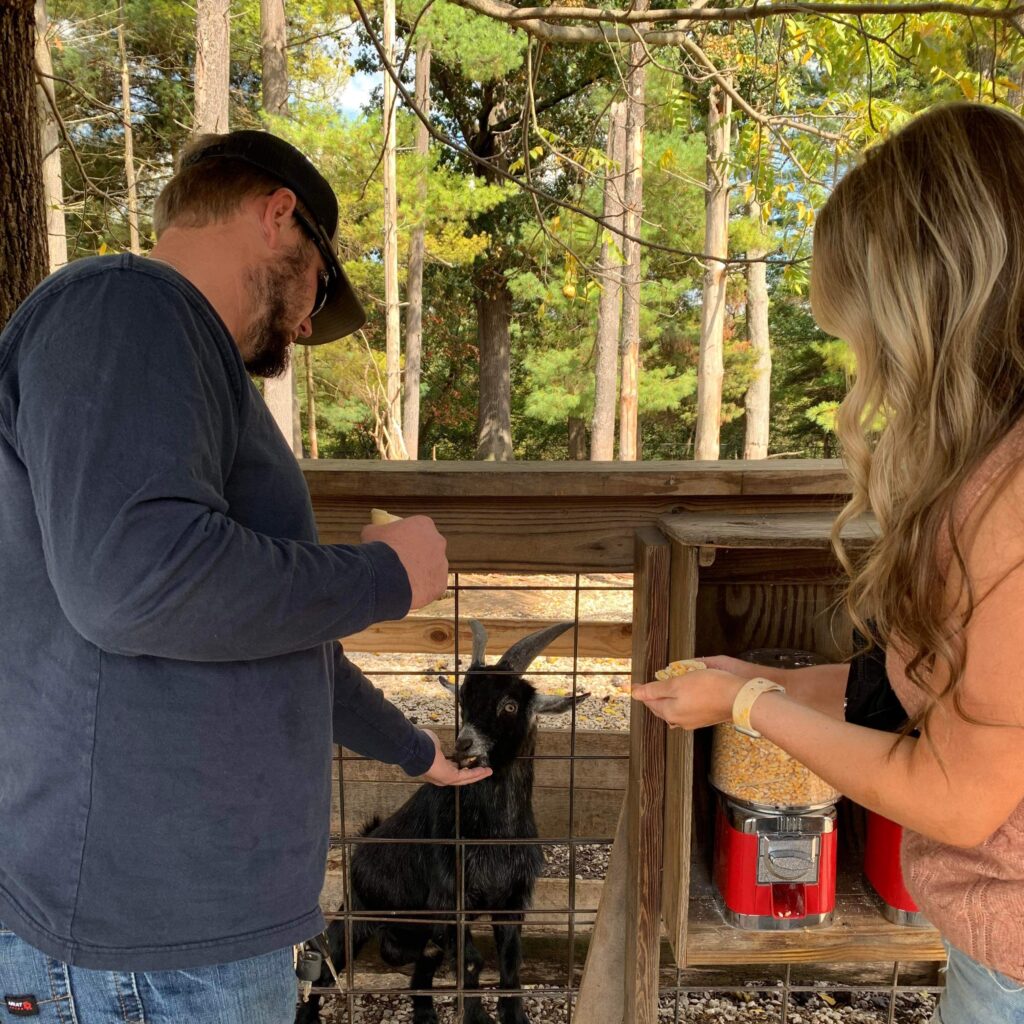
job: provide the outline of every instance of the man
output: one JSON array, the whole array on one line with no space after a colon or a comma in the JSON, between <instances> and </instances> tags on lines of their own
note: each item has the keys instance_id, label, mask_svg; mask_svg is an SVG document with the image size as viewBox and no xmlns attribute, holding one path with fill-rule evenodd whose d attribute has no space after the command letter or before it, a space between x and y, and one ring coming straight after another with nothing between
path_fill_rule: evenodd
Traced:
<instances>
[{"instance_id":1,"label":"man","mask_svg":"<svg viewBox=\"0 0 1024 1024\"><path fill-rule=\"evenodd\" d=\"M446 582L445 542L425 516L365 529L359 546L319 545L302 472L247 374L280 373L293 343L325 343L359 328L365 317L336 255L337 202L329 185L297 149L264 132L239 132L196 140L156 204L157 243L149 260L123 255L80 260L51 276L22 304L0 337L0 700L0 988L9 1012L88 1024L118 1021L283 1024L294 1016L293 946L324 928L318 904L327 853L332 741L441 785L477 782L488 770L460 770L443 756L435 735L417 729L345 659L335 639L423 606L441 594Z\"/></svg>"}]
</instances>

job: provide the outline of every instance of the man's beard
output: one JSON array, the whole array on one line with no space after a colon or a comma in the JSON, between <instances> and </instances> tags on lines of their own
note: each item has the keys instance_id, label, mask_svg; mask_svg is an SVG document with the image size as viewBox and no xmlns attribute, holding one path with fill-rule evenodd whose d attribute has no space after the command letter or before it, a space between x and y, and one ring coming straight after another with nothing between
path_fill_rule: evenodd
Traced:
<instances>
[{"instance_id":1,"label":"man's beard","mask_svg":"<svg viewBox=\"0 0 1024 1024\"><path fill-rule=\"evenodd\" d=\"M293 316L289 308L294 302L294 294L300 293L309 256L297 245L291 252L285 255L280 264L253 269L249 275L250 292L255 306L261 311L247 328L239 348L252 353L245 361L245 368L254 376L268 378L280 377L289 365L291 341L296 332L292 325Z\"/></svg>"}]
</instances>

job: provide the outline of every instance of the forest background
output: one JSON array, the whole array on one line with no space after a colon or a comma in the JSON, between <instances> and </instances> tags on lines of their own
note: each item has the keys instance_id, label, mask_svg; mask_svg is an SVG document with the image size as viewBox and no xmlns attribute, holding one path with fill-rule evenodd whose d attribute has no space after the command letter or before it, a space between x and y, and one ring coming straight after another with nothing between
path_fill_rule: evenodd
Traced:
<instances>
[{"instance_id":1,"label":"forest background","mask_svg":"<svg viewBox=\"0 0 1024 1024\"><path fill-rule=\"evenodd\" d=\"M324 458L644 459L826 457L837 455L832 421L853 369L847 346L816 329L806 295L814 216L836 182L871 145L934 103L968 99L1024 109L1024 13L1005 3L811 3L783 11L698 3L682 12L639 0L626 11L604 6L531 8L528 18L501 0L240 0L48 0L36 0L35 76L45 176L49 266L99 253L146 251L155 242L149 213L181 150L195 131L266 127L296 143L323 170L339 196L342 259L370 314L365 330L332 345L295 351L294 373L266 388L297 454Z\"/></svg>"}]
</instances>

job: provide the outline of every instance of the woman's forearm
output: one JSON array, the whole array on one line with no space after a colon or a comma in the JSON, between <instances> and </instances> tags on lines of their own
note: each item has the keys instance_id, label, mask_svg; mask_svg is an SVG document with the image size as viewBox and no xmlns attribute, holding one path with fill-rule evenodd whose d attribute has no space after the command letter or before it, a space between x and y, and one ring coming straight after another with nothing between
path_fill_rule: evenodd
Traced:
<instances>
[{"instance_id":1,"label":"woman's forearm","mask_svg":"<svg viewBox=\"0 0 1024 1024\"><path fill-rule=\"evenodd\" d=\"M845 698L850 669L848 663L784 670L774 673L769 677L783 685L790 696L796 701L840 721L845 719Z\"/></svg>"},{"instance_id":2,"label":"woman's forearm","mask_svg":"<svg viewBox=\"0 0 1024 1024\"><path fill-rule=\"evenodd\" d=\"M989 821L964 793L955 791L933 760L917 756L919 740L908 738L893 748L895 735L839 721L842 717L817 710L809 704L780 693L768 693L757 700L750 719L754 728L852 800L921 834L951 845L976 845L991 832Z\"/></svg>"}]
</instances>

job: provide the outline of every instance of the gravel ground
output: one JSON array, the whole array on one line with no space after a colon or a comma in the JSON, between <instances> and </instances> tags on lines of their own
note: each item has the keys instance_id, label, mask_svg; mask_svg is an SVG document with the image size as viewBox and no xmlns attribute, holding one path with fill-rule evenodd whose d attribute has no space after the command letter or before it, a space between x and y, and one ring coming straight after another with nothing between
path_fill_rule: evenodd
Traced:
<instances>
[{"instance_id":1,"label":"gravel ground","mask_svg":"<svg viewBox=\"0 0 1024 1024\"><path fill-rule=\"evenodd\" d=\"M782 993L766 992L749 993L691 992L664 996L659 1001L658 1024L727 1024L777 1024L781 1021ZM847 993L824 994L791 993L786 1024L884 1024L888 1021L889 993ZM412 1021L411 999L397 995L358 996L354 1000L354 1013L350 1019L347 1006L340 1000L329 1003L324 1010L324 1020L330 1024L383 1024ZM899 993L896 997L894 1024L928 1024L934 1012L936 998L930 993ZM526 996L524 1006L532 1024L571 1024L564 997ZM440 997L435 1000L439 1024L457 1024L455 999ZM496 1018L496 997L484 997L484 1007Z\"/></svg>"}]
</instances>

